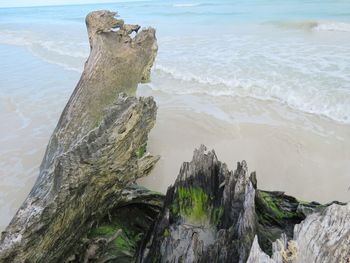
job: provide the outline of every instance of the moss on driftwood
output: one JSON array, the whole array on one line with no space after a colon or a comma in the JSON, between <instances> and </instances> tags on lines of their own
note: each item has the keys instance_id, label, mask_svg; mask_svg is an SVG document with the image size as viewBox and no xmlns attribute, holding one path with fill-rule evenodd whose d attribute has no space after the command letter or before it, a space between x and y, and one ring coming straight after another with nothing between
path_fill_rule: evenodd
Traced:
<instances>
[{"instance_id":1,"label":"moss on driftwood","mask_svg":"<svg viewBox=\"0 0 350 263\"><path fill-rule=\"evenodd\" d=\"M136 256L142 240L156 217L159 213L163 204L163 195L146 189L135 184L131 189L124 201L121 201L122 205L115 208L108 212L104 218L93 225L90 230L80 242L72 249L70 259L65 262L122 262L135 262Z\"/></svg>"},{"instance_id":2,"label":"moss on driftwood","mask_svg":"<svg viewBox=\"0 0 350 263\"><path fill-rule=\"evenodd\" d=\"M145 145L142 145L137 149L135 153L138 158L141 158L145 155L146 151L147 144L143 144Z\"/></svg>"},{"instance_id":3,"label":"moss on driftwood","mask_svg":"<svg viewBox=\"0 0 350 263\"><path fill-rule=\"evenodd\" d=\"M210 224L217 225L222 217L224 211L223 207L213 207L211 204L209 195L202 189L199 187L182 187L177 188L177 193L171 208L173 215L182 217L186 219L189 223L203 224L207 225Z\"/></svg>"},{"instance_id":4,"label":"moss on driftwood","mask_svg":"<svg viewBox=\"0 0 350 263\"><path fill-rule=\"evenodd\" d=\"M293 233L294 225L299 223L305 219L306 215L300 207L302 206L307 207L312 210L316 210L322 206L316 203L309 203L305 202L301 204L296 198L286 195L282 192L273 192L257 190L255 199L256 211L258 222L258 238L260 246L264 252L270 255L272 254L272 243L281 237L282 233L286 234L288 238L293 238Z\"/></svg>"}]
</instances>

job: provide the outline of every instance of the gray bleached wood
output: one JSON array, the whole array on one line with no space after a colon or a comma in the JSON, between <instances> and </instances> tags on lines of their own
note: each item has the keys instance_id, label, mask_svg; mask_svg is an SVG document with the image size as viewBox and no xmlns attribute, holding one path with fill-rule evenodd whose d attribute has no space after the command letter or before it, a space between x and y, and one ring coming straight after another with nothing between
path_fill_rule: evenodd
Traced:
<instances>
[{"instance_id":1,"label":"gray bleached wood","mask_svg":"<svg viewBox=\"0 0 350 263\"><path fill-rule=\"evenodd\" d=\"M52 135L42 162L38 178L32 190L2 235L0 243L0 262L58 262L90 226L93 221L104 215L109 208L115 206L123 189L138 178L148 173L158 159L148 154L139 159L136 153L138 149L146 144L148 133L155 123L157 107L152 98L142 98L128 97L134 95L138 83L147 81L157 50L155 30L151 28L142 30L132 39L128 34L138 30L139 26L126 25L122 20L115 19L116 13L105 11L96 11L89 14L86 19L91 51L80 80L66 106ZM108 200L114 200L113 204Z\"/></svg>"}]
</instances>

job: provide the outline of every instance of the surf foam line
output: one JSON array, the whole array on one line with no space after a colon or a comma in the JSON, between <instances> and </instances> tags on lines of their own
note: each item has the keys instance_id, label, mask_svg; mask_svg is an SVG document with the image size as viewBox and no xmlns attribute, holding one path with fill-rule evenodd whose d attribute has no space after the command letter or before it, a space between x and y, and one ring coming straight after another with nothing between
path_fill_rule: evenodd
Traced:
<instances>
[{"instance_id":1,"label":"surf foam line","mask_svg":"<svg viewBox=\"0 0 350 263\"><path fill-rule=\"evenodd\" d=\"M295 110L320 116L344 124L350 124L350 103L342 102L334 102L326 96L322 96L319 94L315 94L316 99L313 101L306 101L302 94L295 93L292 89L290 93L282 93L286 96L280 96L281 93L277 94L274 91L277 87L266 88L268 84L264 85L266 87L261 87L261 84L253 80L238 80L240 79L227 80L217 77L209 77L203 78L192 73L188 73L184 74L177 70L156 63L152 74L165 74L178 81L191 82L197 83L199 85L191 85L192 88L177 89L168 88L170 89L165 90L154 83L150 87L154 90L161 90L169 93L182 94L192 94L199 93L215 96L228 96L249 97L260 100L267 101L273 101L287 106ZM344 94L350 99L349 94ZM264 92L260 92L263 88Z\"/></svg>"},{"instance_id":2,"label":"surf foam line","mask_svg":"<svg viewBox=\"0 0 350 263\"><path fill-rule=\"evenodd\" d=\"M32 32L28 31L22 31L0 30L0 44L24 47L28 49L33 55L43 60L48 63L60 66L67 70L75 71L80 73L82 70L82 66L80 67L69 62L70 60L85 61L87 57L88 53L81 51L76 51L77 49L82 50L79 47L79 43L69 43L62 41L56 42L49 40L38 39Z\"/></svg>"}]
</instances>

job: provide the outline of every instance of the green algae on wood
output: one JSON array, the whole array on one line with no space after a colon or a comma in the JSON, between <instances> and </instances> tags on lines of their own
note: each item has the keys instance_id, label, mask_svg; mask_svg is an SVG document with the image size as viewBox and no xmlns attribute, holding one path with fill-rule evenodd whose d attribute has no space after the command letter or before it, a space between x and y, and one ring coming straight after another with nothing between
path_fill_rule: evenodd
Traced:
<instances>
[{"instance_id":1,"label":"green algae on wood","mask_svg":"<svg viewBox=\"0 0 350 263\"><path fill-rule=\"evenodd\" d=\"M112 222L105 222L101 225L97 226L91 230L88 236L89 239L104 240L108 240L119 231L121 230L120 236L119 235L107 245L106 252L108 255L112 256L117 259L122 260L129 260L135 253L138 246L140 240L143 234L133 230L130 226L118 219L114 218L113 217Z\"/></svg>"},{"instance_id":2,"label":"green algae on wood","mask_svg":"<svg viewBox=\"0 0 350 263\"><path fill-rule=\"evenodd\" d=\"M212 206L210 199L207 193L203 191L200 187L185 187L181 186L177 188L176 197L174 202L172 206L172 213L175 215L179 215L191 223L198 223L204 225L212 224L215 225L219 222L223 214L224 210L221 206L217 208Z\"/></svg>"},{"instance_id":3,"label":"green algae on wood","mask_svg":"<svg viewBox=\"0 0 350 263\"><path fill-rule=\"evenodd\" d=\"M277 218L277 219L290 218L297 216L297 212L291 212L280 208L278 202L278 201L272 199L272 198L268 193L263 191L259 191L257 194L261 197L267 207L269 211L267 212L272 212L273 215L271 215L271 213L264 214L261 216L269 216L267 217L273 216Z\"/></svg>"},{"instance_id":4,"label":"green algae on wood","mask_svg":"<svg viewBox=\"0 0 350 263\"><path fill-rule=\"evenodd\" d=\"M139 157L139 159L143 157L146 152L146 150L147 144L143 144L145 145L142 145L137 149L135 153L137 157L138 159Z\"/></svg>"},{"instance_id":5,"label":"green algae on wood","mask_svg":"<svg viewBox=\"0 0 350 263\"><path fill-rule=\"evenodd\" d=\"M157 216L162 208L164 195L151 191L134 183L123 190L122 198L118 200L116 207L106 212L104 216L95 223L85 235L85 237L79 240L76 245L70 249L69 258L73 259L67 262L73 263L78 262L100 262L111 262L126 263L135 262L137 253L142 243L142 241L153 221Z\"/></svg>"},{"instance_id":6,"label":"green algae on wood","mask_svg":"<svg viewBox=\"0 0 350 263\"><path fill-rule=\"evenodd\" d=\"M276 240L281 237L282 233L286 233L287 237L292 238L293 234L294 225L299 223L306 217L298 208L300 203L293 197L285 195L283 192L273 192L257 190L255 198L255 208L258 221L257 229L258 231L258 239L260 247L266 254L271 255L272 253L272 243Z\"/></svg>"},{"instance_id":7,"label":"green algae on wood","mask_svg":"<svg viewBox=\"0 0 350 263\"><path fill-rule=\"evenodd\" d=\"M217 225L219 224L224 213L224 208L222 207L217 207L219 208L214 208L212 213L211 214L211 221L213 225Z\"/></svg>"},{"instance_id":8,"label":"green algae on wood","mask_svg":"<svg viewBox=\"0 0 350 263\"><path fill-rule=\"evenodd\" d=\"M165 237L169 237L170 235L170 231L167 227L164 231L163 236Z\"/></svg>"}]
</instances>

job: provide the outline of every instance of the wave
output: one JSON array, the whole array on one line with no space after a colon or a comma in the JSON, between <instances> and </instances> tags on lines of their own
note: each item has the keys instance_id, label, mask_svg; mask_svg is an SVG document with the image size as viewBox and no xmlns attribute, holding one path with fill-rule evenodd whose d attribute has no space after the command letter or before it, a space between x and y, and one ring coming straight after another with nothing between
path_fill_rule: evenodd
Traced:
<instances>
[{"instance_id":1,"label":"wave","mask_svg":"<svg viewBox=\"0 0 350 263\"><path fill-rule=\"evenodd\" d=\"M269 101L275 101L279 103L284 104L296 110L321 116L323 116L343 124L350 124L350 105L344 97L350 98L350 93L342 91L338 94L321 93L313 94L311 99L303 93L299 93L292 89L281 92L275 92L279 89L269 83L257 82L253 80L234 79L230 80L221 78L216 76L206 77L199 76L188 72L185 73L173 68L167 67L157 64L154 70L156 74L164 74L173 79L181 82L194 83L194 85L187 85L183 83L179 84L180 89L176 89L170 88L166 92L181 94L189 94L198 93L207 94L213 96L230 96L249 97L260 100ZM152 89L157 89L157 85L153 85ZM163 85L161 88L164 91Z\"/></svg>"},{"instance_id":2,"label":"wave","mask_svg":"<svg viewBox=\"0 0 350 263\"><path fill-rule=\"evenodd\" d=\"M275 21L273 22L267 22L270 24L276 25L283 28L298 29L302 30L315 31L331 31L346 32L350 32L350 23L345 22L333 21L302 21L298 22L292 21Z\"/></svg>"},{"instance_id":3,"label":"wave","mask_svg":"<svg viewBox=\"0 0 350 263\"><path fill-rule=\"evenodd\" d=\"M81 66L88 55L86 43L78 43L61 40L61 41L46 40L35 35L29 31L22 31L0 30L0 44L5 44L9 45L22 46L27 48L35 55L39 57L49 63L58 65L68 70L72 70L74 71L81 72Z\"/></svg>"},{"instance_id":4,"label":"wave","mask_svg":"<svg viewBox=\"0 0 350 263\"><path fill-rule=\"evenodd\" d=\"M306 112L321 115L343 123L350 123L350 91L340 90L338 93L333 86L328 91L314 92L315 82L307 82L312 84L303 90L301 88L305 83L299 84L299 80L292 88L283 77L283 71L279 76L281 81L276 81L272 83L265 80L263 74L255 79L249 75L245 76L241 75L236 78L227 74L216 70L216 65L203 63L204 69L209 69L209 71L201 73L200 71L192 70L189 66L187 71L182 70L181 66L168 67L158 64L155 65L155 71L158 76L160 71L163 76L167 74L172 77L166 81L184 81L187 88L182 87L174 91L171 84L166 87L162 86L162 90L170 92L185 93L205 93L214 96L242 96L251 97L262 100L273 100L287 105L295 109ZM57 41L52 40L52 34L51 37L35 34L34 32L21 30L16 31L4 30L0 30L0 43L27 47L33 54L50 63L58 65L66 69L81 72L84 62L88 55L88 44L82 39L72 40L70 36L55 36ZM341 69L335 72L343 77L348 67L345 60L345 65L340 63L336 63ZM302 26L313 30L321 23L309 22L303 22ZM165 49L169 48L168 52L174 48L173 41L169 41L172 43L170 47L164 46ZM278 61L278 63L288 64L289 61ZM195 57L203 53L199 52L198 54L188 54ZM172 58L171 64L177 61ZM214 59L213 55L211 55L210 59ZM198 49L201 47L197 46L194 48ZM189 83L193 83L193 85L186 85ZM162 60L161 55L158 59ZM222 69L222 65L218 67ZM287 85L290 89L286 89ZM248 52L253 55L251 51Z\"/></svg>"},{"instance_id":5,"label":"wave","mask_svg":"<svg viewBox=\"0 0 350 263\"><path fill-rule=\"evenodd\" d=\"M243 14L240 12L225 12L221 11L221 12L210 11L202 12L188 11L185 11L181 12L155 12L151 14L155 16L166 17L224 17L230 17L237 16Z\"/></svg>"},{"instance_id":6,"label":"wave","mask_svg":"<svg viewBox=\"0 0 350 263\"><path fill-rule=\"evenodd\" d=\"M184 7L193 7L202 5L199 3L180 3L178 4L173 4L173 7L181 8Z\"/></svg>"},{"instance_id":7,"label":"wave","mask_svg":"<svg viewBox=\"0 0 350 263\"><path fill-rule=\"evenodd\" d=\"M320 22L312 29L319 31L333 31L346 32L350 32L350 23L340 22Z\"/></svg>"}]
</instances>

